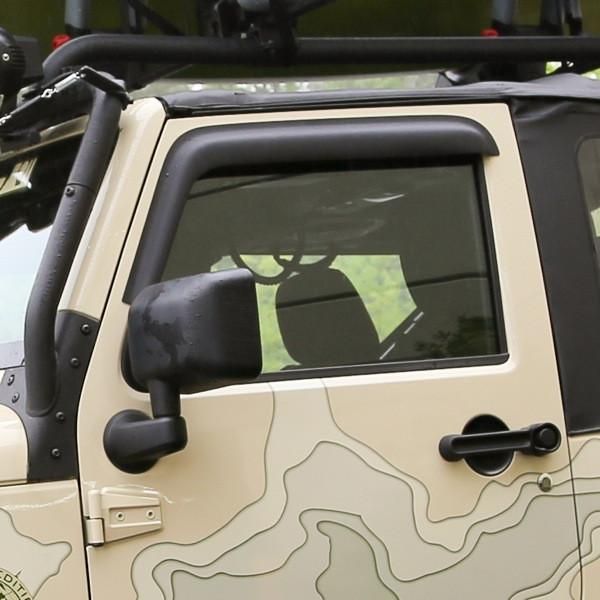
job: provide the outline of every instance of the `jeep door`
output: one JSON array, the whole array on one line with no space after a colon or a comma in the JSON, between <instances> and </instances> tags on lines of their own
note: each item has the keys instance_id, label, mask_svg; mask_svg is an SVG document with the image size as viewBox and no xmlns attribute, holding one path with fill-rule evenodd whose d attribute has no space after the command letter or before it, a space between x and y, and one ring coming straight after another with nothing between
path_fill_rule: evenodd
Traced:
<instances>
[{"instance_id":1,"label":"jeep door","mask_svg":"<svg viewBox=\"0 0 600 600\"><path fill-rule=\"evenodd\" d=\"M345 598L566 598L578 583L579 555L563 410L546 297L527 194L509 110L502 104L451 106L280 110L265 114L202 115L167 121L145 184L112 287L82 393L78 426L82 502L87 525L90 587L94 598ZM189 438L187 447L137 475L115 468L102 449L106 423L126 408L150 413L149 396L128 371L126 335L129 305L147 285L206 272L242 267L255 273L264 369L257 381L183 396L182 407Z\"/></svg>"}]
</instances>

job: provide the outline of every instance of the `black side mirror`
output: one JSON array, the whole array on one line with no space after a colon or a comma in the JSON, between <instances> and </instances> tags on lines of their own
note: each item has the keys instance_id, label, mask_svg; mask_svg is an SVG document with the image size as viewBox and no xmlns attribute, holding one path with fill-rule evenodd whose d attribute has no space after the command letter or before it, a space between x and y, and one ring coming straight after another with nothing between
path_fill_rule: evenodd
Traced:
<instances>
[{"instance_id":1,"label":"black side mirror","mask_svg":"<svg viewBox=\"0 0 600 600\"><path fill-rule=\"evenodd\" d=\"M150 392L153 418L138 410L123 410L108 422L104 436L104 447L111 462L124 471L137 473L149 470L161 456L184 449L187 442L186 422L180 415L180 393L193 393L252 380L260 374L262 365L258 312L254 279L249 270L234 269L173 280L149 286L136 297L130 308L128 326L128 344L131 372L137 383Z\"/></svg>"}]
</instances>

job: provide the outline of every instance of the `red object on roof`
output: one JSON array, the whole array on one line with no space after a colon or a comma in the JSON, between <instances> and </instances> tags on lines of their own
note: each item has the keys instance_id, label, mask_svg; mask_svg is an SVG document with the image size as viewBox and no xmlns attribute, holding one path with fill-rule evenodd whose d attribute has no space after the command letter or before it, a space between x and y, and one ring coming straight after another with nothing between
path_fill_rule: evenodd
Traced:
<instances>
[{"instance_id":1,"label":"red object on roof","mask_svg":"<svg viewBox=\"0 0 600 600\"><path fill-rule=\"evenodd\" d=\"M498 31L496 29L492 28L486 28L481 31L480 35L484 37L499 37L500 35Z\"/></svg>"},{"instance_id":2,"label":"red object on roof","mask_svg":"<svg viewBox=\"0 0 600 600\"><path fill-rule=\"evenodd\" d=\"M56 34L52 39L52 40L51 44L53 49L57 49L58 48L66 43L71 40L71 36L67 35L69 34Z\"/></svg>"}]
</instances>

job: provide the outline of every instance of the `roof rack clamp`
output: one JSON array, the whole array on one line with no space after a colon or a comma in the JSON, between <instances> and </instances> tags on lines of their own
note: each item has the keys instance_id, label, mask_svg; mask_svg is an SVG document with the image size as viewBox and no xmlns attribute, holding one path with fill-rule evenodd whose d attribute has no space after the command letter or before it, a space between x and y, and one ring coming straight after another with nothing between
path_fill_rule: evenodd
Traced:
<instances>
[{"instance_id":1,"label":"roof rack clamp","mask_svg":"<svg viewBox=\"0 0 600 600\"><path fill-rule=\"evenodd\" d=\"M297 46L293 27L295 19L289 14L284 0L269 0L270 11L263 15L257 15L248 28L247 37L256 37L264 50L273 60L287 66L293 63L297 50Z\"/></svg>"}]
</instances>

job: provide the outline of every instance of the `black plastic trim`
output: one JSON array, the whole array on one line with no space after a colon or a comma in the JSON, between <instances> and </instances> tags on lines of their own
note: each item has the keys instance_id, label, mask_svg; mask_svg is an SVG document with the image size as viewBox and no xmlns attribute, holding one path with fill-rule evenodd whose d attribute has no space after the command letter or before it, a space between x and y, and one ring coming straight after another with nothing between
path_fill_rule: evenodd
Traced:
<instances>
[{"instance_id":1,"label":"black plastic trim","mask_svg":"<svg viewBox=\"0 0 600 600\"><path fill-rule=\"evenodd\" d=\"M586 77L567 73L563 73L526 83L501 81L476 83L450 87L407 89L342 89L319 91L264 93L247 92L239 90L221 90L185 91L165 95L162 100L170 117L186 117L204 115L239 114L318 109L335 109L376 106L435 105L501 102L505 103L514 98L544 98L588 100L597 100L600 94L600 82Z\"/></svg>"},{"instance_id":2,"label":"black plastic trim","mask_svg":"<svg viewBox=\"0 0 600 600\"><path fill-rule=\"evenodd\" d=\"M33 416L45 415L53 409L57 387L57 364L55 348L55 324L57 308L76 252L100 185L104 176L117 136L122 106L119 98L96 91L90 117L76 158L71 171L32 290L26 312L24 348L27 366L26 373L28 393L27 412Z\"/></svg>"},{"instance_id":3,"label":"black plastic trim","mask_svg":"<svg viewBox=\"0 0 600 600\"><path fill-rule=\"evenodd\" d=\"M542 456L556 451L561 446L561 436L559 428L552 423L535 424L519 430L496 431L480 432L472 434L452 434L444 436L440 441L439 446L440 455L447 461L453 462L474 457L507 452L520 452L527 455Z\"/></svg>"},{"instance_id":4,"label":"black plastic trim","mask_svg":"<svg viewBox=\"0 0 600 600\"><path fill-rule=\"evenodd\" d=\"M486 256L494 314L494 320L499 349L499 355L507 358L503 362L508 359L509 352L507 340L501 289L493 226L488 192L485 177L483 162L479 161L475 167L476 185L482 224L482 231L486 248Z\"/></svg>"},{"instance_id":5,"label":"black plastic trim","mask_svg":"<svg viewBox=\"0 0 600 600\"><path fill-rule=\"evenodd\" d=\"M57 357L59 384L55 403L52 411L41 416L30 416L27 411L27 395L24 366L6 371L0 385L0 404L7 406L17 413L24 425L28 443L28 482L37 482L69 479L77 476L78 470L76 427L78 404L88 366L98 331L98 322L92 318L70 311L60 311L57 321Z\"/></svg>"},{"instance_id":6,"label":"black plastic trim","mask_svg":"<svg viewBox=\"0 0 600 600\"><path fill-rule=\"evenodd\" d=\"M363 375L378 373L384 373L433 370L442 369L463 368L502 364L508 361L509 353L499 353L490 355L450 358L432 359L412 361L392 362L383 362L355 365L343 365L335 367L329 367L305 369L289 369L282 371L262 374L256 380L257 382L266 381L284 381L298 379L309 379Z\"/></svg>"},{"instance_id":7,"label":"black plastic trim","mask_svg":"<svg viewBox=\"0 0 600 600\"><path fill-rule=\"evenodd\" d=\"M571 435L600 431L600 290L600 275L577 163L577 151L582 140L591 136L600 138L600 104L591 102L534 100L513 100L512 111L525 174L541 260L553 333L562 393L567 432Z\"/></svg>"},{"instance_id":8,"label":"black plastic trim","mask_svg":"<svg viewBox=\"0 0 600 600\"><path fill-rule=\"evenodd\" d=\"M292 64L301 65L324 64L403 64L502 62L543 61L579 61L598 65L600 53L600 37L567 36L563 37L548 36L524 37L402 37L298 38ZM63 69L84 64L140 62L144 63L224 65L232 64L247 65L281 66L285 58L272 47L264 46L255 38L217 38L190 36L173 36L106 34L94 34L77 38L60 47L45 60L43 67L45 81L50 80L59 75Z\"/></svg>"},{"instance_id":9,"label":"black plastic trim","mask_svg":"<svg viewBox=\"0 0 600 600\"><path fill-rule=\"evenodd\" d=\"M275 94L261 106L253 103L243 104L214 104L209 101L205 104L200 106L171 104L171 97L158 97L166 107L166 113L169 118L185 118L203 116L210 116L277 113L283 111L289 112L315 110L330 110L356 108L412 106L438 106L459 104L506 102L505 98L492 97L485 95L461 98L429 97L420 98L412 95L399 95L386 98L379 98L375 95L368 97L357 95L353 97L321 99L308 97L310 93L304 92L307 97L296 101L282 98ZM199 99L203 98L199 93Z\"/></svg>"},{"instance_id":10,"label":"black plastic trim","mask_svg":"<svg viewBox=\"0 0 600 600\"><path fill-rule=\"evenodd\" d=\"M121 411L112 417L107 424L103 436L103 445L105 453L113 465L125 472L136 474L145 472L152 468L160 458L184 449L188 441L186 424L184 418L180 416L166 416L153 418L141 411L128 409Z\"/></svg>"},{"instance_id":11,"label":"black plastic trim","mask_svg":"<svg viewBox=\"0 0 600 600\"><path fill-rule=\"evenodd\" d=\"M458 117L433 116L425 117L373 118L250 124L211 127L192 130L179 138L167 155L154 195L153 201L123 300L129 304L140 291L147 286L160 281L167 256L165 249L170 247L190 189L194 180L219 167L260 165L265 166L306 161L363 160L476 156L498 154L498 148L488 131L474 120Z\"/></svg>"}]
</instances>

